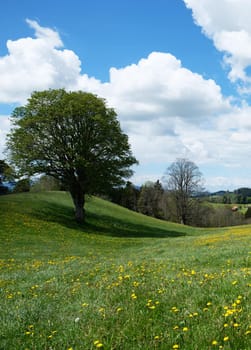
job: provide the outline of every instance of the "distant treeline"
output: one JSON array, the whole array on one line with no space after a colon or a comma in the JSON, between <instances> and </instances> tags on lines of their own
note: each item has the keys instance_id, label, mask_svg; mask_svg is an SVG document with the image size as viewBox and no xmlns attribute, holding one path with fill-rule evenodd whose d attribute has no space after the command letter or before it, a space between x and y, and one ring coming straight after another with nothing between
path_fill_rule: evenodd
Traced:
<instances>
[{"instance_id":1,"label":"distant treeline","mask_svg":"<svg viewBox=\"0 0 251 350\"><path fill-rule=\"evenodd\" d=\"M113 189L109 195L109 200L127 208L141 213L150 216L160 219L175 222L180 222L179 219L176 206L173 199L173 194L169 191L165 190L159 180L155 182L148 182L140 187L134 186L131 182L127 182L126 186L121 188ZM232 226L247 223L245 215L240 212L234 212L231 210L231 206L216 206L210 205L210 194L206 193L192 197L189 203L187 224L192 226L205 227L215 227ZM219 197L217 194L220 203L224 203L223 194Z\"/></svg>"},{"instance_id":2,"label":"distant treeline","mask_svg":"<svg viewBox=\"0 0 251 350\"><path fill-rule=\"evenodd\" d=\"M246 187L242 187L233 191L219 191L214 193L208 194L209 200L216 203L233 204L246 204L251 203L251 189Z\"/></svg>"}]
</instances>

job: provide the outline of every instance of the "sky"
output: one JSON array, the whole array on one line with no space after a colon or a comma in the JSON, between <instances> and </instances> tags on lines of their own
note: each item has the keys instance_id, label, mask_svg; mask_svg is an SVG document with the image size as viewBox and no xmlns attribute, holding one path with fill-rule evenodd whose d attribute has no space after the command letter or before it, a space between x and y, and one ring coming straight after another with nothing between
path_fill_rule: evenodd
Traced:
<instances>
[{"instance_id":1,"label":"sky","mask_svg":"<svg viewBox=\"0 0 251 350\"><path fill-rule=\"evenodd\" d=\"M251 187L251 84L251 0L245 0L47 0L9 0L0 2L0 159L4 159L5 138L11 127L10 116L15 107L25 104L33 91L61 88L71 91L80 90L94 93L106 100L107 106L115 108L123 131L128 135L134 156L138 159L139 165L134 167L134 174L131 181L136 185L162 178L169 166L178 158L186 158L195 163L203 175L204 187L209 191L232 190L242 187Z\"/></svg>"}]
</instances>

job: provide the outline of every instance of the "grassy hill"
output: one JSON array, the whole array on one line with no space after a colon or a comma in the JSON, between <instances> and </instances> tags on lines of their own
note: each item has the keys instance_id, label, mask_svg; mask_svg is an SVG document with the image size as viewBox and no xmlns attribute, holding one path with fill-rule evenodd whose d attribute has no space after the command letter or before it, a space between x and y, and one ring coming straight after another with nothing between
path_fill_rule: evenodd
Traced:
<instances>
[{"instance_id":1,"label":"grassy hill","mask_svg":"<svg viewBox=\"0 0 251 350\"><path fill-rule=\"evenodd\" d=\"M161 221L138 214L97 198L89 198L87 202L87 223L81 226L74 223L72 202L68 194L61 192L0 196L0 298L0 350L28 350L44 349L63 350L112 349L116 350L149 349L182 349L186 350L205 349L238 349L247 350L251 348L251 306L250 301L251 279L251 226L246 226L216 229L199 229Z\"/></svg>"}]
</instances>

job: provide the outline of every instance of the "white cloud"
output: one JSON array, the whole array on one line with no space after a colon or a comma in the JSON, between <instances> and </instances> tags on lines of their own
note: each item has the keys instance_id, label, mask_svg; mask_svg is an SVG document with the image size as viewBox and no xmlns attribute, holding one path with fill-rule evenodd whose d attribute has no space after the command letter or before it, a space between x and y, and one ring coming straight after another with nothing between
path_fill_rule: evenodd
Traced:
<instances>
[{"instance_id":1,"label":"white cloud","mask_svg":"<svg viewBox=\"0 0 251 350\"><path fill-rule=\"evenodd\" d=\"M41 90L51 88L70 87L76 84L80 71L80 61L77 55L72 51L61 48L63 44L57 32L50 29L39 26L37 22L28 20L27 22L35 32L35 38L22 38L16 41L8 40L7 45L8 51L8 55L0 57L0 74L1 78L0 101L6 103L15 102L19 102L23 103L33 90Z\"/></svg>"},{"instance_id":2,"label":"white cloud","mask_svg":"<svg viewBox=\"0 0 251 350\"><path fill-rule=\"evenodd\" d=\"M44 41L45 39L48 46L50 45L52 48L56 47L61 48L59 47L63 47L63 43L57 31L50 28L42 27L35 21L28 19L26 19L27 24L33 29L35 30L35 37Z\"/></svg>"},{"instance_id":3,"label":"white cloud","mask_svg":"<svg viewBox=\"0 0 251 350\"><path fill-rule=\"evenodd\" d=\"M183 0L188 8L192 10L193 16L196 23L201 26L203 31L208 37L212 39L217 49L225 54L224 61L230 68L229 77L232 82L236 82L238 80L242 80L249 85L251 82L251 77L245 71L251 64L251 22L250 20L251 4L250 0L225 0L217 1L217 5L213 0ZM248 92L248 88L245 86L245 92Z\"/></svg>"},{"instance_id":4,"label":"white cloud","mask_svg":"<svg viewBox=\"0 0 251 350\"><path fill-rule=\"evenodd\" d=\"M192 72L182 66L181 62L172 55L167 53L153 52L146 58L142 59L136 64L119 69L111 68L110 73L110 83L103 86L101 91L111 101L112 105L117 107L124 118L131 118L132 115L139 120L162 118L166 119L176 117L187 118L195 120L204 116L212 115L229 108L229 102L223 98L220 87L211 79L206 80L200 75Z\"/></svg>"}]
</instances>

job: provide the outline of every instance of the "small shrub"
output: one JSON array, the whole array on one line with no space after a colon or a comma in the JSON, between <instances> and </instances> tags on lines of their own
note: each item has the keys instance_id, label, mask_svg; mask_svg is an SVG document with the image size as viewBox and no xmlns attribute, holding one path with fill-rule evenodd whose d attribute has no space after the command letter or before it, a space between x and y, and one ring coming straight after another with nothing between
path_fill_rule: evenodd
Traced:
<instances>
[{"instance_id":1,"label":"small shrub","mask_svg":"<svg viewBox=\"0 0 251 350\"><path fill-rule=\"evenodd\" d=\"M27 177L26 179L19 180L16 185L13 192L15 193L28 192L30 191L30 181Z\"/></svg>"}]
</instances>

